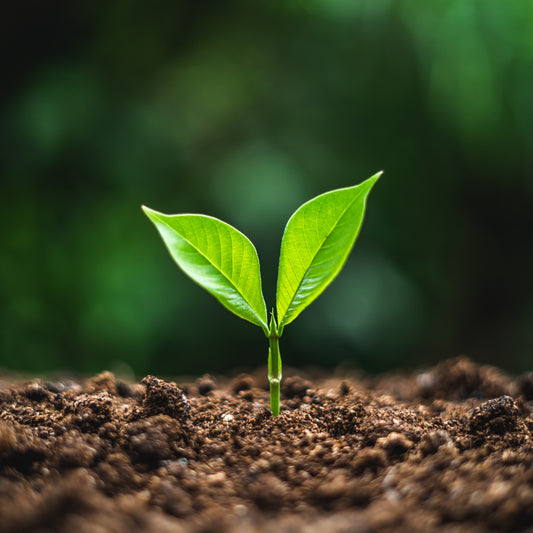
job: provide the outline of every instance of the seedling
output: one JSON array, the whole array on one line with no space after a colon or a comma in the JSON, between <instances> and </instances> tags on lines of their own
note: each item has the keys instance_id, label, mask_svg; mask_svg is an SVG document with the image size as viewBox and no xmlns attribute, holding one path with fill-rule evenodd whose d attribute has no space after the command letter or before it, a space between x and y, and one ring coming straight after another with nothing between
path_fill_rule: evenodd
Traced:
<instances>
[{"instance_id":1,"label":"seedling","mask_svg":"<svg viewBox=\"0 0 533 533\"><path fill-rule=\"evenodd\" d=\"M166 215L142 205L142 209L158 230L170 254L179 267L193 280L218 299L221 304L238 316L261 327L269 341L268 366L268 377L270 384L270 406L274 417L279 415L282 366L278 342L286 326L323 292L343 267L359 233L363 219L367 196L382 173L379 172L358 185L326 192L303 204L289 219L282 238L278 273L276 299L276 313L272 310L269 322L262 287L258 255L254 246L246 236L230 225L216 218L199 214L184 214Z\"/></svg>"}]
</instances>

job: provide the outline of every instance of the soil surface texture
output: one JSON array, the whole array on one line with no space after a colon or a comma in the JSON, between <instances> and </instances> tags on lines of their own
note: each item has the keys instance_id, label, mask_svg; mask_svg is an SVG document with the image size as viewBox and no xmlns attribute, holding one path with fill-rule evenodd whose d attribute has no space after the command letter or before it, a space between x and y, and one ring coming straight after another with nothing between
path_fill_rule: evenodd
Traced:
<instances>
[{"instance_id":1,"label":"soil surface texture","mask_svg":"<svg viewBox=\"0 0 533 533\"><path fill-rule=\"evenodd\" d=\"M120 380L106 372L86 380L23 381L0 375L0 533L125 533L140 532L249 533L450 532L476 532L533 531L533 373L511 378L498 370L458 357L425 371L369 378L337 372L328 376L288 372L282 383L282 407L280 417L271 417L265 370L228 379L204 376L192 382L163 380L149 375L138 384Z\"/></svg>"}]
</instances>

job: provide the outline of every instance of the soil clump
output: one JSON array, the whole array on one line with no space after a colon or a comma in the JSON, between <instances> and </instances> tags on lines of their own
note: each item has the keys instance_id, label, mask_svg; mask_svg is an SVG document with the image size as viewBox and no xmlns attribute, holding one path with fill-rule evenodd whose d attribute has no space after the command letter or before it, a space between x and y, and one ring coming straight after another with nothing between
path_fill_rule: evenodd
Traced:
<instances>
[{"instance_id":1,"label":"soil clump","mask_svg":"<svg viewBox=\"0 0 533 533\"><path fill-rule=\"evenodd\" d=\"M193 382L174 382L147 375L140 383L125 382L106 372L85 381L68 380L24 382L0 375L0 533L185 532L201 533L386 532L471 532L533 531L533 373L512 378L497 370L457 357L426 371L369 378L336 374L318 377L293 371L283 380L281 414L276 418L271 417L265 377L260 373L240 375L232 379L204 376Z\"/></svg>"}]
</instances>

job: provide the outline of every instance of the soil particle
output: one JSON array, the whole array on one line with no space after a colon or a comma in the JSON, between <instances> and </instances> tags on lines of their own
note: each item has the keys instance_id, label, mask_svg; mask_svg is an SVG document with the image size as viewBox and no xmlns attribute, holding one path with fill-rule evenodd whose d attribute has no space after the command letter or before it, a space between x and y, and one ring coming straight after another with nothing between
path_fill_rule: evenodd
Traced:
<instances>
[{"instance_id":1,"label":"soil particle","mask_svg":"<svg viewBox=\"0 0 533 533\"><path fill-rule=\"evenodd\" d=\"M289 494L290 490L286 483L275 475L270 473L261 473L247 486L247 490L252 500L260 509L269 510L274 510L282 508ZM265 465L268 467L268 463Z\"/></svg>"},{"instance_id":2,"label":"soil particle","mask_svg":"<svg viewBox=\"0 0 533 533\"><path fill-rule=\"evenodd\" d=\"M298 376L291 376L282 381L281 391L283 395L287 398L291 398L296 397L302 398L306 396L307 391L311 388L312 384L307 380L303 379Z\"/></svg>"},{"instance_id":3,"label":"soil particle","mask_svg":"<svg viewBox=\"0 0 533 533\"><path fill-rule=\"evenodd\" d=\"M7 423L0 420L0 457L9 455L15 448L17 444L17 434L13 426Z\"/></svg>"},{"instance_id":4,"label":"soil particle","mask_svg":"<svg viewBox=\"0 0 533 533\"><path fill-rule=\"evenodd\" d=\"M378 438L376 442L376 446L385 450L385 451L389 457L400 456L410 450L413 446L413 442L406 437L402 434L394 432L392 432L385 437Z\"/></svg>"},{"instance_id":5,"label":"soil particle","mask_svg":"<svg viewBox=\"0 0 533 533\"><path fill-rule=\"evenodd\" d=\"M28 399L38 402L49 400L51 395L49 391L39 382L35 382L29 384L24 388L23 393Z\"/></svg>"},{"instance_id":6,"label":"soil particle","mask_svg":"<svg viewBox=\"0 0 533 533\"><path fill-rule=\"evenodd\" d=\"M115 377L111 372L105 371L89 379L86 384L87 392L91 393L100 392L100 391L109 393L112 395L118 395L118 390L116 382Z\"/></svg>"},{"instance_id":7,"label":"soil particle","mask_svg":"<svg viewBox=\"0 0 533 533\"><path fill-rule=\"evenodd\" d=\"M255 386L255 382L252 376L245 374L240 374L234 379L231 385L231 389L233 393L237 394L242 391L249 391Z\"/></svg>"},{"instance_id":8,"label":"soil particle","mask_svg":"<svg viewBox=\"0 0 533 533\"><path fill-rule=\"evenodd\" d=\"M0 533L141 532L245 533L348 532L472 532L533 531L533 423L529 374L512 379L494 368L479 366L461 357L414 375L392 375L376 378L299 376L293 370L283 384L281 414L273 419L268 408L268 393L257 375L241 374L231 381L206 375L191 383L175 384L148 375L140 384L123 382L106 371L84 382L60 381L17 383L2 377L0 392Z\"/></svg>"},{"instance_id":9,"label":"soil particle","mask_svg":"<svg viewBox=\"0 0 533 533\"><path fill-rule=\"evenodd\" d=\"M477 365L465 358L460 357L443 362L433 369L419 375L417 380L420 396L427 398L439 398L458 401L470 398L493 398L509 393L510 383L498 370L493 367Z\"/></svg>"},{"instance_id":10,"label":"soil particle","mask_svg":"<svg viewBox=\"0 0 533 533\"><path fill-rule=\"evenodd\" d=\"M452 440L447 432L442 430L438 430L434 431L431 431L422 437L419 447L422 454L426 456L431 454L435 454L441 446L444 446L452 444Z\"/></svg>"},{"instance_id":11,"label":"soil particle","mask_svg":"<svg viewBox=\"0 0 533 533\"><path fill-rule=\"evenodd\" d=\"M154 467L158 465L160 461L168 460L179 457L180 450L187 439L187 434L182 424L176 420L165 415L156 415L126 425L123 430L122 439L123 448L133 461Z\"/></svg>"},{"instance_id":12,"label":"soil particle","mask_svg":"<svg viewBox=\"0 0 533 533\"><path fill-rule=\"evenodd\" d=\"M152 416L160 414L164 414L174 418L185 419L189 410L189 404L183 391L173 383L168 383L153 376L147 376L142 381L146 386L146 391L142 403L142 407L144 416Z\"/></svg>"},{"instance_id":13,"label":"soil particle","mask_svg":"<svg viewBox=\"0 0 533 533\"><path fill-rule=\"evenodd\" d=\"M526 401L533 401L533 372L529 372L517 378L516 385L516 393L523 396Z\"/></svg>"},{"instance_id":14,"label":"soil particle","mask_svg":"<svg viewBox=\"0 0 533 533\"><path fill-rule=\"evenodd\" d=\"M469 421L469 430L476 433L481 432L486 432L498 435L502 435L508 432L516 430L521 421L520 411L513 400L510 396L505 395L495 399L486 401L474 409Z\"/></svg>"},{"instance_id":15,"label":"soil particle","mask_svg":"<svg viewBox=\"0 0 533 533\"><path fill-rule=\"evenodd\" d=\"M217 387L214 379L210 374L206 374L198 379L197 382L198 393L201 395L207 395L213 391Z\"/></svg>"}]
</instances>

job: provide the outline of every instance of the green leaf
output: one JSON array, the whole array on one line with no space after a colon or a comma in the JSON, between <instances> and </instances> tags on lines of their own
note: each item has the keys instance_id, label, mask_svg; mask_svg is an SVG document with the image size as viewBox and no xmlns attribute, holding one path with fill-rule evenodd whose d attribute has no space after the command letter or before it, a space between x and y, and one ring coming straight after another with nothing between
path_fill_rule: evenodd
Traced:
<instances>
[{"instance_id":1,"label":"green leaf","mask_svg":"<svg viewBox=\"0 0 533 533\"><path fill-rule=\"evenodd\" d=\"M289 219L284 232L281 246L276 299L279 329L291 322L312 302L321 294L341 270L352 248L361 226L368 194L380 176L380 171L359 185L327 192L303 204Z\"/></svg>"},{"instance_id":2,"label":"green leaf","mask_svg":"<svg viewBox=\"0 0 533 533\"><path fill-rule=\"evenodd\" d=\"M187 214L167 215L142 206L143 211L155 225L172 257L177 264L189 277L214 296L229 310L238 316L268 330L266 306L263 298L258 255L253 245L248 238L231 226L213 217L197 214Z\"/></svg>"}]
</instances>

